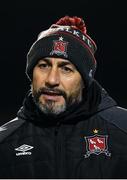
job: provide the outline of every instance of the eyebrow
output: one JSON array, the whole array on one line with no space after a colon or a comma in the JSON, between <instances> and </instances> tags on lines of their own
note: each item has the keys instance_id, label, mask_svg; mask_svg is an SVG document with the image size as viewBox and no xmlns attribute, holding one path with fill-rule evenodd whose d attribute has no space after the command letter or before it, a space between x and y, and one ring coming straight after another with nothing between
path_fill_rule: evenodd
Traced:
<instances>
[{"instance_id":1,"label":"eyebrow","mask_svg":"<svg viewBox=\"0 0 127 180\"><path fill-rule=\"evenodd\" d=\"M70 65L75 69L76 69L74 65L70 62L67 60L63 61L58 62L58 66L61 67L61 66ZM44 62L48 63L50 66L52 64L50 59L46 58L44 58L40 60L39 63Z\"/></svg>"}]
</instances>

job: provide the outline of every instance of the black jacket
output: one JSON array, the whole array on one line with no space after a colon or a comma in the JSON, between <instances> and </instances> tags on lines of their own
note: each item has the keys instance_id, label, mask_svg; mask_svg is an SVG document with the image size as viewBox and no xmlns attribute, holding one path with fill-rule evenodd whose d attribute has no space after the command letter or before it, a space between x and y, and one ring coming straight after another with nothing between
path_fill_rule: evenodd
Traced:
<instances>
[{"instance_id":1,"label":"black jacket","mask_svg":"<svg viewBox=\"0 0 127 180\"><path fill-rule=\"evenodd\" d=\"M97 82L93 82L89 90L82 103L77 106L73 107L60 115L56 117L50 117L43 114L36 107L32 99L31 93L28 94L25 99L22 107L17 114L17 118L0 127L0 178L74 178L100 178L127 178L127 110L122 108L118 107L116 103L106 92Z\"/></svg>"}]
</instances>

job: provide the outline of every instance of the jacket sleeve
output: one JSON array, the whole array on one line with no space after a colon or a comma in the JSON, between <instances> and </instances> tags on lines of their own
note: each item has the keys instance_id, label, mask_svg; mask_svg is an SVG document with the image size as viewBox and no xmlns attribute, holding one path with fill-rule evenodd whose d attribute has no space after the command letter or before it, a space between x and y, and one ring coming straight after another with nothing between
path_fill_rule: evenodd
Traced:
<instances>
[{"instance_id":1,"label":"jacket sleeve","mask_svg":"<svg viewBox=\"0 0 127 180\"><path fill-rule=\"evenodd\" d=\"M111 123L112 123L122 130L127 133L127 109L117 106L115 106L113 107L100 112L99 114L100 116L101 117Z\"/></svg>"}]
</instances>

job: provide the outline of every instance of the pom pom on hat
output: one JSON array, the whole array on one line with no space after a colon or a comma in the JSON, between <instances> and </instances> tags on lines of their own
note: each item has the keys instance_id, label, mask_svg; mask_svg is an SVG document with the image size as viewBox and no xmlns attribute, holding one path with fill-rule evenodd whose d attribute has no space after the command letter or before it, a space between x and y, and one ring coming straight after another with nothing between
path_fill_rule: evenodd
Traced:
<instances>
[{"instance_id":1,"label":"pom pom on hat","mask_svg":"<svg viewBox=\"0 0 127 180\"><path fill-rule=\"evenodd\" d=\"M68 26L72 27L72 28L80 30L82 33L86 34L87 32L86 26L83 19L76 16L72 17L66 16L58 20L55 24L59 25Z\"/></svg>"}]
</instances>

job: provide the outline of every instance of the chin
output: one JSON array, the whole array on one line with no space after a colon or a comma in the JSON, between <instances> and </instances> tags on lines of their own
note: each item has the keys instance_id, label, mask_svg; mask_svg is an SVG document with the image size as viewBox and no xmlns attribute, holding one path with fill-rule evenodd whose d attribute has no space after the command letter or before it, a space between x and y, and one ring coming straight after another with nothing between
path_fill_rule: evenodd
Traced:
<instances>
[{"instance_id":1,"label":"chin","mask_svg":"<svg viewBox=\"0 0 127 180\"><path fill-rule=\"evenodd\" d=\"M66 110L66 103L62 103L52 102L50 100L50 102L42 104L43 103L39 103L38 106L41 111L42 112L46 114L52 115L56 115L60 114Z\"/></svg>"},{"instance_id":2,"label":"chin","mask_svg":"<svg viewBox=\"0 0 127 180\"><path fill-rule=\"evenodd\" d=\"M57 100L53 99L46 99L46 98L42 96L41 98L40 96L39 102L44 105L49 104L53 104L55 106L62 106L66 103L63 97L59 97Z\"/></svg>"}]
</instances>

